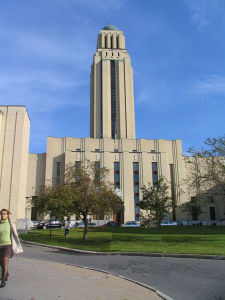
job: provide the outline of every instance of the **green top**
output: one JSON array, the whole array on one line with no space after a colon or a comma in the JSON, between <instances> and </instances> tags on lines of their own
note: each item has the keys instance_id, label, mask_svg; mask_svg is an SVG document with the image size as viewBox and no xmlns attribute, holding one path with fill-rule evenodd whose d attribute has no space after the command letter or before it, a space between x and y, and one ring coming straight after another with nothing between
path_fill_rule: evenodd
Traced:
<instances>
[{"instance_id":1,"label":"green top","mask_svg":"<svg viewBox=\"0 0 225 300\"><path fill-rule=\"evenodd\" d=\"M4 220L1 220L0 223L0 246L8 245L11 244L10 228L10 224L8 219Z\"/></svg>"},{"instance_id":2,"label":"green top","mask_svg":"<svg viewBox=\"0 0 225 300\"><path fill-rule=\"evenodd\" d=\"M112 25L107 25L102 29L105 30L111 30L118 31L118 28L116 26Z\"/></svg>"}]
</instances>

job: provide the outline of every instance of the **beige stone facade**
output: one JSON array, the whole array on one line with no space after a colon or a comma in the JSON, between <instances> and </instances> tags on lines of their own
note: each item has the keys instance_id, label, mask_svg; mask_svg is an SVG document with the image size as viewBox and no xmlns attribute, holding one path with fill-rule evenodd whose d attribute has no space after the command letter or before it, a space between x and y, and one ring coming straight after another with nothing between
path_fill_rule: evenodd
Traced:
<instances>
[{"instance_id":1,"label":"beige stone facade","mask_svg":"<svg viewBox=\"0 0 225 300\"><path fill-rule=\"evenodd\" d=\"M125 47L125 38L122 31L116 29L110 30L103 29L98 36L97 47L97 51L94 56L93 63L91 70L91 82L90 105L90 137L95 138L114 138L121 139L126 138L131 139L135 139L134 99L133 86L133 69L132 69L130 57Z\"/></svg>"},{"instance_id":2,"label":"beige stone facade","mask_svg":"<svg viewBox=\"0 0 225 300\"><path fill-rule=\"evenodd\" d=\"M172 175L174 182L174 188L176 184L177 199L179 204L184 201L178 192L178 188L183 180L184 166L182 155L181 140L170 141L166 140L150 140L142 139L138 140L132 139L111 139L107 138L99 139L85 138L81 139L75 138L60 138L48 137L47 146L46 174L45 179L46 185L53 183L63 181L63 172L65 165L74 164L78 161L99 161L101 166L110 169L109 179L112 183L117 184L122 196L125 206L124 221L139 219L139 212L135 203L135 195L140 197L140 187L149 183L153 184L154 178L153 164L157 165L157 170L154 175L161 175L167 178L170 185ZM134 165L138 168L138 181L134 181L135 172ZM115 172L117 171L118 177L115 182ZM115 170L115 162L119 170ZM173 170L173 174L171 174L171 166Z\"/></svg>"},{"instance_id":3,"label":"beige stone facade","mask_svg":"<svg viewBox=\"0 0 225 300\"><path fill-rule=\"evenodd\" d=\"M185 181L190 173L189 167L183 156L181 140L159 140L135 139L134 95L133 90L133 74L130 57L125 46L125 38L122 31L113 26L106 26L99 32L97 43L97 50L94 56L91 71L90 120L90 138L76 138L68 137L64 138L48 137L46 154L28 154L29 135L30 123L25 106L0 106L0 206L10 209L17 220L25 217L26 197L38 197L41 186L63 183L63 172L66 166L84 161L100 162L101 166L110 169L109 179L114 185L116 192L123 197L125 208L124 215L121 221L139 220L140 212L137 203L141 198L140 187L149 183L154 186L160 176L165 177L169 186L172 197L177 200L176 220L192 220L191 215L184 211L184 204L189 201L194 194L188 190ZM210 198L204 198L204 213L199 217L203 220L211 220L214 211L216 220L223 219L225 210L224 201L215 201ZM34 219L35 212L30 208L28 217ZM167 218L173 218L172 212L169 212Z\"/></svg>"},{"instance_id":4,"label":"beige stone facade","mask_svg":"<svg viewBox=\"0 0 225 300\"><path fill-rule=\"evenodd\" d=\"M1 208L6 208L10 210L14 219L19 219L24 218L25 212L25 203L27 179L28 161L29 136L30 134L30 122L25 106L0 106L0 200Z\"/></svg>"}]
</instances>

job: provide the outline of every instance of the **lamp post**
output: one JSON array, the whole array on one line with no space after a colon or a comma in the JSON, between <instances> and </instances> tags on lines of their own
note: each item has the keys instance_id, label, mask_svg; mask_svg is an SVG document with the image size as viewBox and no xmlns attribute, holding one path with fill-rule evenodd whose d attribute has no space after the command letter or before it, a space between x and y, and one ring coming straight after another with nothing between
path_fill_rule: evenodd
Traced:
<instances>
[{"instance_id":1,"label":"lamp post","mask_svg":"<svg viewBox=\"0 0 225 300\"><path fill-rule=\"evenodd\" d=\"M25 212L26 224L26 233L27 235L28 227L28 222L27 224L28 216L28 200L32 197L29 196L24 197L26 198L25 208Z\"/></svg>"}]
</instances>

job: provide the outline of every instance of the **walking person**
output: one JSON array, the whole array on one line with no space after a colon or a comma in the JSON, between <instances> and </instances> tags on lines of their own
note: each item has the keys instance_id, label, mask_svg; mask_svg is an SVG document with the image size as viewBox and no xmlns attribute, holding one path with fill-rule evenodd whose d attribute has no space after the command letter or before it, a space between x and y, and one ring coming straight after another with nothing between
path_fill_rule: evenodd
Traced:
<instances>
[{"instance_id":1,"label":"walking person","mask_svg":"<svg viewBox=\"0 0 225 300\"><path fill-rule=\"evenodd\" d=\"M13 254L17 254L23 252L18 236L16 228L14 222L13 224L9 217L10 213L8 209L2 209L0 212L1 216L0 225L0 261L2 272L2 278L0 288L6 287L5 286L9 276L8 270L8 266L9 258L12 258Z\"/></svg>"},{"instance_id":2,"label":"walking person","mask_svg":"<svg viewBox=\"0 0 225 300\"><path fill-rule=\"evenodd\" d=\"M70 222L69 217L66 222L65 220L65 237L67 237L69 233L70 229Z\"/></svg>"}]
</instances>

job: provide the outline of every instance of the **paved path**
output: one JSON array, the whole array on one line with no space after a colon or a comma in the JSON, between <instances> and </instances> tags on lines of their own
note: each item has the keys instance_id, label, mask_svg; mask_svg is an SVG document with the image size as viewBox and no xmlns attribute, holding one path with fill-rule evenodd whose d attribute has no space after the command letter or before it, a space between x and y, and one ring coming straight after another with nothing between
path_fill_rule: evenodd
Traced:
<instances>
[{"instance_id":1,"label":"paved path","mask_svg":"<svg viewBox=\"0 0 225 300\"><path fill-rule=\"evenodd\" d=\"M90 270L67 265L60 263L28 258L21 256L17 258L13 258L10 262L11 266L10 271L10 278L5 288L0 290L0 300L50 300L63 299L102 300L108 299L113 300L135 300L139 299L148 300L163 300L156 293L136 284L112 275Z\"/></svg>"},{"instance_id":2,"label":"paved path","mask_svg":"<svg viewBox=\"0 0 225 300\"><path fill-rule=\"evenodd\" d=\"M93 255L83 255L66 252L59 250L37 246L28 245L24 245L24 253L22 257L32 259L49 262L61 262L67 264L83 266L100 269L133 279L153 287L176 300L225 300L225 260L198 259L182 258L158 257L128 256L115 255L111 256Z\"/></svg>"}]
</instances>

